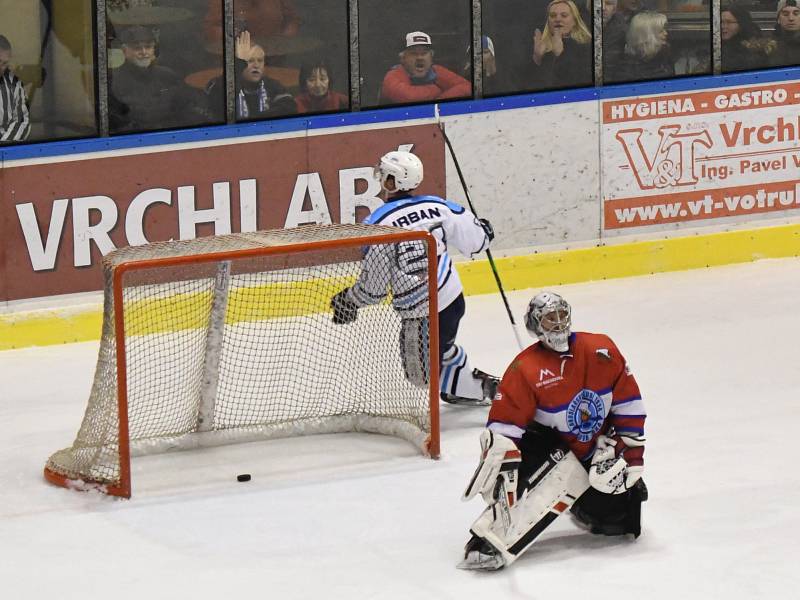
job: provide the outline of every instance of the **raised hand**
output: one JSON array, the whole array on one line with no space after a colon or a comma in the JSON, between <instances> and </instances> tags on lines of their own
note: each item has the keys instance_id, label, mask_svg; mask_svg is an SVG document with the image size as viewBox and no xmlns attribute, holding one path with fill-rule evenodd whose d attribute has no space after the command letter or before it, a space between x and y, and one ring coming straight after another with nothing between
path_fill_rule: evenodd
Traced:
<instances>
[{"instance_id":1,"label":"raised hand","mask_svg":"<svg viewBox=\"0 0 800 600\"><path fill-rule=\"evenodd\" d=\"M249 60L252 48L251 36L250 31L244 30L236 37L235 44L235 56L241 60L247 61Z\"/></svg>"},{"instance_id":2,"label":"raised hand","mask_svg":"<svg viewBox=\"0 0 800 600\"><path fill-rule=\"evenodd\" d=\"M552 51L555 56L559 56L563 53L564 47L563 38L560 29L555 31L553 36L551 38L551 47Z\"/></svg>"},{"instance_id":3,"label":"raised hand","mask_svg":"<svg viewBox=\"0 0 800 600\"><path fill-rule=\"evenodd\" d=\"M542 32L537 28L534 33L534 38L533 36L534 43L533 60L536 65L541 65L543 56L546 52L542 38Z\"/></svg>"}]
</instances>

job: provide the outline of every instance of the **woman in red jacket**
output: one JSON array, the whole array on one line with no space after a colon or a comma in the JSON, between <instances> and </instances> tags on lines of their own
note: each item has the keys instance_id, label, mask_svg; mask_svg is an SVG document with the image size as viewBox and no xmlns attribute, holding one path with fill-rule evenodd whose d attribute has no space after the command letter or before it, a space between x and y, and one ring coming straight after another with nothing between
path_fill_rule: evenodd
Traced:
<instances>
[{"instance_id":1,"label":"woman in red jacket","mask_svg":"<svg viewBox=\"0 0 800 600\"><path fill-rule=\"evenodd\" d=\"M299 85L301 93L295 99L298 113L314 113L349 110L349 100L347 96L331 89L332 83L331 71L326 62L321 60L315 62L307 63L302 66L299 75Z\"/></svg>"}]
</instances>

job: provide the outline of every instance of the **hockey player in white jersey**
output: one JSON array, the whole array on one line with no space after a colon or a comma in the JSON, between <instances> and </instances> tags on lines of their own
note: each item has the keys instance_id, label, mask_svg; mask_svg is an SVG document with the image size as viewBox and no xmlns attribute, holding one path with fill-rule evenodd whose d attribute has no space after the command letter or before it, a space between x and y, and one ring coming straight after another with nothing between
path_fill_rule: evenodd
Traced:
<instances>
[{"instance_id":1,"label":"hockey player in white jersey","mask_svg":"<svg viewBox=\"0 0 800 600\"><path fill-rule=\"evenodd\" d=\"M374 211L364 223L402 227L406 229L429 231L437 240L440 371L441 399L452 404L475 405L488 405L495 393L499 379L471 367L464 349L455 343L460 321L465 311L463 288L448 251L450 244L468 257L487 249L494 236L493 228L486 219L479 219L471 212L458 204L436 196L412 194L423 180L423 164L412 152L394 151L384 154L374 171L386 193L386 203ZM358 308L378 303L392 290L394 307L404 319L403 332L409 338L415 337L411 329L422 325L420 317L427 313L427 304L423 307L415 304L415 298L421 297L426 281L420 277L413 279L402 275L424 267L414 265L413 250L395 277L381 276L382 270L371 266L381 258L366 256L360 277L354 285L339 292L330 302L334 312L333 321L338 324L355 322ZM407 377L412 369L406 364Z\"/></svg>"}]
</instances>

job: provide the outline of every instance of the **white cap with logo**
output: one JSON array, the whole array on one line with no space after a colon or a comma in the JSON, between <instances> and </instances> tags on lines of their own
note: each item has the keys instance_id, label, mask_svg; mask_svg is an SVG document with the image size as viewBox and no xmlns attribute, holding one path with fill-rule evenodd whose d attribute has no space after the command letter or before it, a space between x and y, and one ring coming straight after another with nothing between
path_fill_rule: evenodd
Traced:
<instances>
[{"instance_id":1,"label":"white cap with logo","mask_svg":"<svg viewBox=\"0 0 800 600\"><path fill-rule=\"evenodd\" d=\"M421 31L416 31L407 34L405 47L408 48L414 46L424 45L428 46L432 45L431 37L427 34Z\"/></svg>"}]
</instances>

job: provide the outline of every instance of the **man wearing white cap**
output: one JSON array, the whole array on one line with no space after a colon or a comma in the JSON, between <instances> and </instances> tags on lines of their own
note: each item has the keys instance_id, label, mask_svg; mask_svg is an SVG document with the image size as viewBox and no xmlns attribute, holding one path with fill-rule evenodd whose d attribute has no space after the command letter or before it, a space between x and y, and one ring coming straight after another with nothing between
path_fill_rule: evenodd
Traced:
<instances>
[{"instance_id":1,"label":"man wearing white cap","mask_svg":"<svg viewBox=\"0 0 800 600\"><path fill-rule=\"evenodd\" d=\"M452 71L440 65L433 65L434 53L430 36L422 31L416 31L406 34L403 50L399 53L400 63L391 68L384 78L381 90L381 104L391 104L413 102L422 102L471 96L471 85L469 81Z\"/></svg>"}]
</instances>

